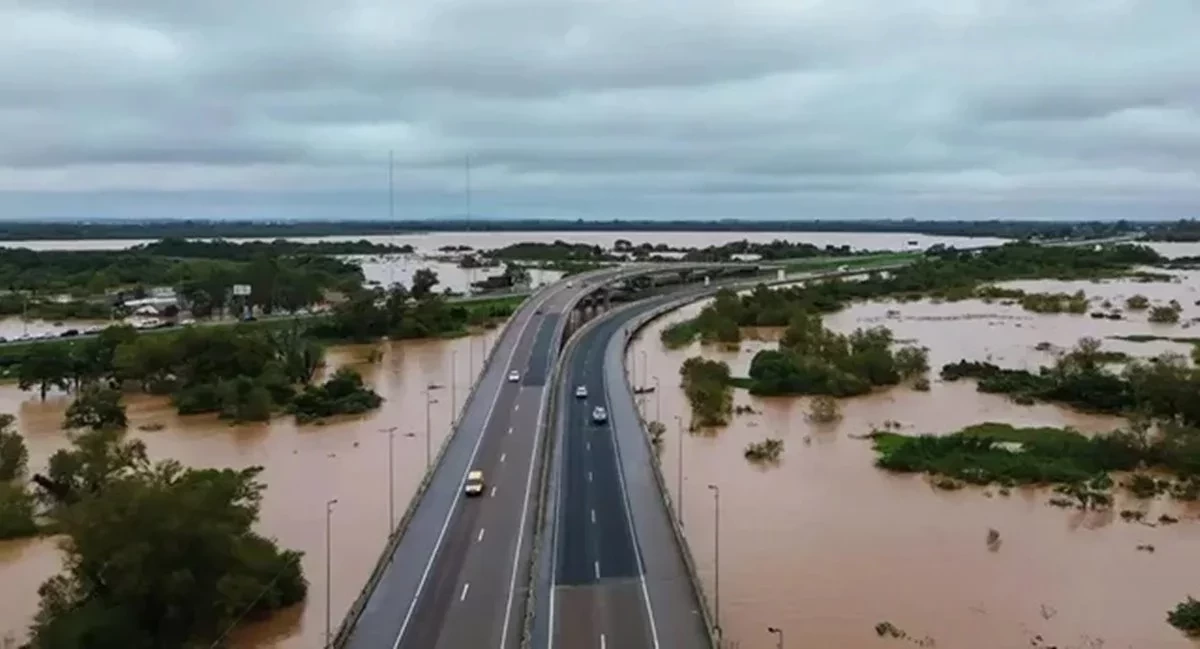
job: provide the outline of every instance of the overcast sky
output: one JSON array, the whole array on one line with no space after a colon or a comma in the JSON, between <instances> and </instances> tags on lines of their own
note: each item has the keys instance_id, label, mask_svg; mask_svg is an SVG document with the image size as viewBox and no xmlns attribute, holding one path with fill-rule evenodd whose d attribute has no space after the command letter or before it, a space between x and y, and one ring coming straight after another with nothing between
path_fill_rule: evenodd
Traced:
<instances>
[{"instance_id":1,"label":"overcast sky","mask_svg":"<svg viewBox=\"0 0 1200 649\"><path fill-rule=\"evenodd\" d=\"M396 216L421 218L464 214L464 158L471 156L475 215L587 218L741 217L746 218L1174 218L1200 215L1200 0L8 0L0 3L0 218L171 217L387 217L387 150L395 149Z\"/></svg>"}]
</instances>

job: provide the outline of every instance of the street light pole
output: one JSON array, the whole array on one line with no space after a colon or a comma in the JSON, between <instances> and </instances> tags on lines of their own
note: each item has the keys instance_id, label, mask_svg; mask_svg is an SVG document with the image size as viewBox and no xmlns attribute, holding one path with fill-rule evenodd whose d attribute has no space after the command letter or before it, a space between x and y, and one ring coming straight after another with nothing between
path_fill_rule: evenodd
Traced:
<instances>
[{"instance_id":1,"label":"street light pole","mask_svg":"<svg viewBox=\"0 0 1200 649\"><path fill-rule=\"evenodd\" d=\"M777 635L776 649L784 649L784 633L782 629L777 627L768 627L768 632Z\"/></svg>"},{"instance_id":2,"label":"street light pole","mask_svg":"<svg viewBox=\"0 0 1200 649\"><path fill-rule=\"evenodd\" d=\"M457 421L458 417L457 402L457 389L456 372L457 350L452 350L451 375L452 412L452 422Z\"/></svg>"},{"instance_id":3,"label":"street light pole","mask_svg":"<svg viewBox=\"0 0 1200 649\"><path fill-rule=\"evenodd\" d=\"M339 501L336 499L327 500L326 507L326 557L325 628L325 648L330 647L332 642L331 625L331 519L333 507Z\"/></svg>"},{"instance_id":4,"label":"street light pole","mask_svg":"<svg viewBox=\"0 0 1200 649\"><path fill-rule=\"evenodd\" d=\"M711 484L707 487L714 492L714 583L715 601L714 612L718 637L721 637L720 608L720 568L719 541L720 537L719 533L720 529L720 489L717 485Z\"/></svg>"},{"instance_id":5,"label":"street light pole","mask_svg":"<svg viewBox=\"0 0 1200 649\"><path fill-rule=\"evenodd\" d=\"M388 502L389 524L389 536L395 527L394 512L394 435L397 429L395 426L387 429L381 429L379 432L388 434Z\"/></svg>"},{"instance_id":6,"label":"street light pole","mask_svg":"<svg viewBox=\"0 0 1200 649\"><path fill-rule=\"evenodd\" d=\"M655 387L655 404L656 408L655 413L655 420L661 422L661 386L658 375L652 377Z\"/></svg>"},{"instance_id":7,"label":"street light pole","mask_svg":"<svg viewBox=\"0 0 1200 649\"><path fill-rule=\"evenodd\" d=\"M429 470L431 462L431 412L430 407L432 402L428 385L425 389L425 439L426 461L426 470Z\"/></svg>"},{"instance_id":8,"label":"street light pole","mask_svg":"<svg viewBox=\"0 0 1200 649\"><path fill-rule=\"evenodd\" d=\"M677 517L680 527L684 526L683 511L683 495L682 486L684 473L683 454L683 437L684 431L682 418L676 414L677 428L677 502L676 511Z\"/></svg>"}]
</instances>

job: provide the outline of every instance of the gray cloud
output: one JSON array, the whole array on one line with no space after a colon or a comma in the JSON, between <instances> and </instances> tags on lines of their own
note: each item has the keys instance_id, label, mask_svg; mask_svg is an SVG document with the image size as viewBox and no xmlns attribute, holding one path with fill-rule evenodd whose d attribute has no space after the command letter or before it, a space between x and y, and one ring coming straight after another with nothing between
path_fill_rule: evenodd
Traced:
<instances>
[{"instance_id":1,"label":"gray cloud","mask_svg":"<svg viewBox=\"0 0 1200 649\"><path fill-rule=\"evenodd\" d=\"M463 158L472 156L479 212L507 216L896 216L1177 217L1191 214L1200 198L1200 6L1191 0L837 0L286 0L174 2L155 0L15 0L0 11L0 217L165 215L377 217L388 149L395 149L397 193L408 217L460 213Z\"/></svg>"}]
</instances>

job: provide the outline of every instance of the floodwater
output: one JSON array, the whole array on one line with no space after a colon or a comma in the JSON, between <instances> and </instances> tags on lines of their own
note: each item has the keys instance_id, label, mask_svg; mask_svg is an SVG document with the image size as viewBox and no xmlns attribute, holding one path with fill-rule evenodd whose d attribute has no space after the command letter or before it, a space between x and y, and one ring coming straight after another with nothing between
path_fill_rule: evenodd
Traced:
<instances>
[{"instance_id":1,"label":"floodwater","mask_svg":"<svg viewBox=\"0 0 1200 649\"><path fill-rule=\"evenodd\" d=\"M415 254L399 255L347 256L346 259L356 261L361 265L366 282L386 287L398 283L411 288L413 277L418 269L428 269L437 273L439 281L436 291L448 289L464 294L472 292L471 284L489 277L497 277L503 274L505 266L466 269L459 267L456 263L427 259ZM563 271L529 268L531 288L536 288L553 283L564 276Z\"/></svg>"},{"instance_id":2,"label":"floodwater","mask_svg":"<svg viewBox=\"0 0 1200 649\"><path fill-rule=\"evenodd\" d=\"M779 239L819 245L848 245L855 249L882 250L924 249L936 244L961 247L999 244L1005 240L988 237L945 237L903 233L844 233L838 232L816 233L783 232L563 232L437 232L400 235L305 237L290 238L296 241L367 241L399 245L412 245L417 254L427 255L438 254L441 247L466 245L476 249L495 249L522 242L552 243L557 240L612 248L619 238L636 243L667 244L674 247L703 247L738 240L764 243ZM2 247L23 247L35 250L117 250L154 242L150 239L115 239L111 240L40 240L0 242ZM231 239L231 241L267 241L271 239Z\"/></svg>"},{"instance_id":3,"label":"floodwater","mask_svg":"<svg viewBox=\"0 0 1200 649\"><path fill-rule=\"evenodd\" d=\"M231 426L210 416L179 417L164 399L140 395L127 398L131 434L145 441L152 459L174 458L194 467L264 467L261 478L267 485L258 530L279 540L281 546L304 551L303 568L310 585L306 604L236 632L234 645L243 649L306 649L323 645L326 596L325 503L336 498L332 516L330 606L334 629L365 583L384 544L389 530L388 457L389 429L393 429L395 518L400 519L426 468L426 386L436 386L429 390L429 447L434 457L499 330L470 337L451 340L407 341L335 348L328 351L326 372L352 364L386 400L380 409L365 416L331 420L325 425L297 426L290 417L280 417L267 424ZM21 639L37 606L37 585L59 570L59 555L51 538L0 543L0 584L4 584L0 605L0 644L5 634ZM60 426L69 397L54 394L44 403L11 385L0 386L0 412L14 413L29 448L31 470L42 471L50 454L68 444ZM377 347L384 354L377 363L367 362L368 351ZM160 423L164 429L146 433L137 427Z\"/></svg>"},{"instance_id":4,"label":"floodwater","mask_svg":"<svg viewBox=\"0 0 1200 649\"><path fill-rule=\"evenodd\" d=\"M1113 513L1086 513L1047 506L1049 491L1027 488L1003 497L996 489L935 490L924 476L887 474L874 468L870 441L853 438L893 420L906 433L947 433L983 421L1074 427L1085 433L1108 431L1123 424L1120 418L1079 413L1052 405L1018 406L1002 396L977 393L972 382L942 383L936 376L942 363L989 357L1001 366L1032 367L1053 361L1053 354L1032 349L1041 341L1065 349L1081 337L1134 334L1187 335L1182 325L1148 325L1141 315L1125 321L1095 320L1087 316L1031 314L1016 306L966 301L955 303L863 303L826 318L827 325L840 332L885 323L899 339L929 347L932 387L924 394L904 386L841 402L843 419L827 426L807 422L807 398L755 398L736 390L734 405L750 405L755 414L734 415L728 428L678 436L677 415L686 426L690 413L677 379L684 359L699 354L729 362L734 375L745 375L755 351L774 346L771 330L759 331L736 351L696 345L673 352L662 347L658 333L671 323L694 315L701 305L693 305L652 324L630 350L629 367L637 383L662 384L659 394L643 396L646 415L668 423L661 462L667 486L675 492L682 440L684 523L711 604L715 595L715 498L710 483L720 488L720 619L731 647L750 649L775 647L768 625L783 628L789 646L867 649L916 646L929 637L942 649L1009 649L1015 647L1194 649L1195 645L1166 623L1166 612L1190 594L1200 594L1200 566L1190 559L1200 550L1200 509L1163 502L1140 503L1119 497ZM1191 305L1195 277L1178 284L1023 282L1026 290L1079 290L1112 298L1138 293ZM771 436L785 440L785 451L778 466L754 466L741 457L745 445ZM1147 357L1168 349L1187 353L1187 346L1169 342L1133 343L1105 339L1105 348ZM1145 510L1150 521L1167 510L1184 520L1178 525L1154 527L1122 521L1113 514L1125 508ZM880 638L873 627L885 621L906 632L908 639ZM988 549L988 529L1000 532L999 548ZM1140 544L1153 544L1155 553L1136 550ZM1200 309L1185 306L1184 318Z\"/></svg>"}]
</instances>

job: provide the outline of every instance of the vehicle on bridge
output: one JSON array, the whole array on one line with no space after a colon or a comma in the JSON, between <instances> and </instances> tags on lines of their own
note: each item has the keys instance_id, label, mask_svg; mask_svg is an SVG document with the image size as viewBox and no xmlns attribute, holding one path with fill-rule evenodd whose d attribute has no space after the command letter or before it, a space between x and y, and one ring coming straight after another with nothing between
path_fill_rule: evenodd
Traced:
<instances>
[{"instance_id":1,"label":"vehicle on bridge","mask_svg":"<svg viewBox=\"0 0 1200 649\"><path fill-rule=\"evenodd\" d=\"M520 380L520 373L516 370L511 370L508 375L508 381L515 383Z\"/></svg>"},{"instance_id":2,"label":"vehicle on bridge","mask_svg":"<svg viewBox=\"0 0 1200 649\"><path fill-rule=\"evenodd\" d=\"M608 418L607 412L605 408L597 405L592 412L592 418L594 423L601 424L605 423Z\"/></svg>"},{"instance_id":3,"label":"vehicle on bridge","mask_svg":"<svg viewBox=\"0 0 1200 649\"><path fill-rule=\"evenodd\" d=\"M578 398L587 398L588 394L587 388L583 385L578 385L575 391L575 396Z\"/></svg>"},{"instance_id":4,"label":"vehicle on bridge","mask_svg":"<svg viewBox=\"0 0 1200 649\"><path fill-rule=\"evenodd\" d=\"M468 496L478 496L482 494L485 486L484 475L481 470L473 470L468 473L464 488L464 493Z\"/></svg>"}]
</instances>

